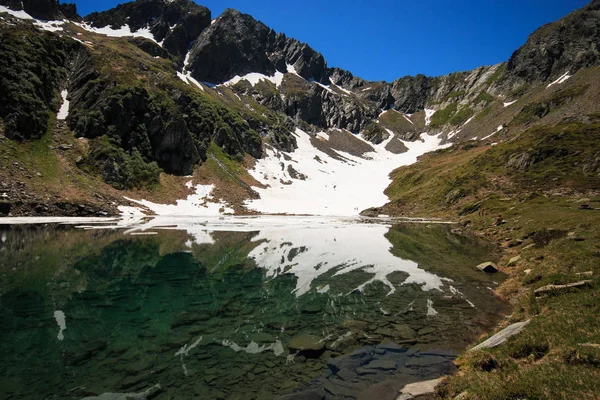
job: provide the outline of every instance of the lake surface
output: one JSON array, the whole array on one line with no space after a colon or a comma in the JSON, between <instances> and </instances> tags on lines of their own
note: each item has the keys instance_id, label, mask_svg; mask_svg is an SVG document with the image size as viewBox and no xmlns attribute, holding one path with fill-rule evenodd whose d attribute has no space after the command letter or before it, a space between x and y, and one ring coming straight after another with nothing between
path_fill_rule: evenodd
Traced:
<instances>
[{"instance_id":1,"label":"lake surface","mask_svg":"<svg viewBox=\"0 0 600 400\"><path fill-rule=\"evenodd\" d=\"M473 266L493 258L494 249L476 238L454 234L450 225L431 223L386 223L352 219L285 217L210 218L201 220L162 217L151 220L133 219L100 223L0 225L0 399L226 399L317 398L395 398L396 391L406 383L438 377L453 371L453 358L482 333L494 326L508 309L490 291L502 278L481 273Z\"/></svg>"}]
</instances>

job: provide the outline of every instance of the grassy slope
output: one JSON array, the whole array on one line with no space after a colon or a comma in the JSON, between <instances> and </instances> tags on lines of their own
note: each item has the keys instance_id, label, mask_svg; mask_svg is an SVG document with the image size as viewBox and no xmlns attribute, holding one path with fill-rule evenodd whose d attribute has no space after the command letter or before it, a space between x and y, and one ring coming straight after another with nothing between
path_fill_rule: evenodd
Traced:
<instances>
[{"instance_id":1,"label":"grassy slope","mask_svg":"<svg viewBox=\"0 0 600 400\"><path fill-rule=\"evenodd\" d=\"M392 175L394 180L386 192L392 202L375 212L396 215L430 215L456 220L466 229L496 240L504 251L498 267L509 276L496 293L514 305L514 313L505 325L531 318L532 322L521 334L492 350L467 353L459 359L460 373L448 379L438 389L437 398L452 398L464 392L463 399L549 399L596 398L600 390L600 348L580 346L585 343L600 343L599 299L600 253L600 210L588 210L585 206L600 209L600 172L596 160L599 156L600 122L594 101L599 92L593 83L584 92L559 104L551 101L581 86L578 79L565 87L532 93L512 115L517 116L532 109L524 106L533 102L550 105L550 111L542 117L517 119L509 124L509 134L494 147L478 140L423 156L417 164L396 170ZM583 289L561 292L544 297L535 297L534 290L545 285L570 283L589 278L593 282ZM508 260L518 254L522 257L516 266L507 267ZM493 226L498 214L507 222L499 226Z\"/></svg>"}]
</instances>

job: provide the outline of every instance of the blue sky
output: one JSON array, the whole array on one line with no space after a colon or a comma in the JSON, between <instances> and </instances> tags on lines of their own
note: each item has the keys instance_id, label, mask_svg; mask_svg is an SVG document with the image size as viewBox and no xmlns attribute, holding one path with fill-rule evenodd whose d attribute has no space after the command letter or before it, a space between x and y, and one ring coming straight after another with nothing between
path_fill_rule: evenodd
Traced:
<instances>
[{"instance_id":1,"label":"blue sky","mask_svg":"<svg viewBox=\"0 0 600 400\"><path fill-rule=\"evenodd\" d=\"M433 76L464 70L508 60L513 51L525 42L530 33L543 24L554 21L574 10L588 4L588 0L425 0L418 1L392 0L307 0L290 2L270 0L195 0L200 4L209 8L215 18L226 8L234 8L251 15L277 31L305 42L324 55L329 65L344 68L365 79L391 81L402 76L421 73ZM112 0L60 0L65 2L76 1L80 14L85 15L94 10L106 10L126 1Z\"/></svg>"}]
</instances>

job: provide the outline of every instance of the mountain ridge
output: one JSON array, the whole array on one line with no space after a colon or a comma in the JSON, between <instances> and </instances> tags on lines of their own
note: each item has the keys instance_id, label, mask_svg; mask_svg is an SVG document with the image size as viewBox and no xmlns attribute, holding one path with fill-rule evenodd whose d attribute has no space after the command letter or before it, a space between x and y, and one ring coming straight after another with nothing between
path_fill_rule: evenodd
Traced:
<instances>
[{"instance_id":1,"label":"mountain ridge","mask_svg":"<svg viewBox=\"0 0 600 400\"><path fill-rule=\"evenodd\" d=\"M28 98L15 89L0 110L0 131L13 141L39 140L52 127L51 116L60 105L57 93L66 89L72 110L63 122L75 137L89 141L89 147L82 147L78 169L99 177L117 189L137 189L158 184L161 173L189 175L214 157L213 143L248 171L246 157L259 160L272 149L292 154L298 146L297 128L312 136L311 144L335 159L343 159L342 151L362 158L362 147L384 146L391 155L406 152L410 143L422 141L421 134L435 135L443 143L458 143L473 140L505 140L526 130L529 124L553 115L569 99L587 95L585 85L546 104L541 89L553 80L563 83L578 71L598 64L598 50L590 44L598 43L600 18L597 1L556 22L540 28L507 62L437 77L405 76L390 83L365 81L346 70L328 67L325 58L308 45L274 31L251 16L229 9L213 21L210 10L189 1L137 0L100 13L92 13L79 22L35 21L31 31L24 19L15 18L5 26L6 57L32 67L28 73L39 74L36 65L47 65L44 52L23 54L11 33L21 29L30 43L44 38L69 49L59 61L54 75L40 74L41 81L49 77L45 96L32 89ZM303 173L297 171L281 177L282 182L298 183ZM54 0L39 3L25 2L24 7L38 16L43 10L31 10L31 4L59 6ZM537 98L543 99L533 110L522 108ZM352 140L347 132L366 140L366 145ZM12 76L10 61L5 67L6 76ZM27 128L30 118L40 123ZM54 32L36 34L36 28ZM242 190L249 197L255 196L254 191ZM552 47L551 57L543 50ZM5 80L1 83L20 88ZM1 5L13 0L0 0Z\"/></svg>"}]
</instances>

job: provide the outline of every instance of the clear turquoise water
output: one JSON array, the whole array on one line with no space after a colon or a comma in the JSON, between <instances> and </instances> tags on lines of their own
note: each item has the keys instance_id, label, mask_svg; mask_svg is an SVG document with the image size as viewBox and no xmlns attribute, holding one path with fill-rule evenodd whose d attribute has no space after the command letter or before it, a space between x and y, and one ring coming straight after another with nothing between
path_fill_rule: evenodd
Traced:
<instances>
[{"instance_id":1,"label":"clear turquoise water","mask_svg":"<svg viewBox=\"0 0 600 400\"><path fill-rule=\"evenodd\" d=\"M388 380L401 384L450 372L454 352L462 350L479 334L492 326L506 309L489 291L500 278L475 271L474 266L493 257L493 249L476 239L453 234L446 225L409 224L393 226L325 221L293 223L267 221L239 221L235 224L177 221L173 223L158 222L125 229L84 229L80 227L52 225L0 226L1 281L0 286L0 399L36 399L129 398L106 393L136 394L137 398L175 399L272 398L291 393L318 393L326 398L355 398L382 389L377 383Z\"/></svg>"}]
</instances>

